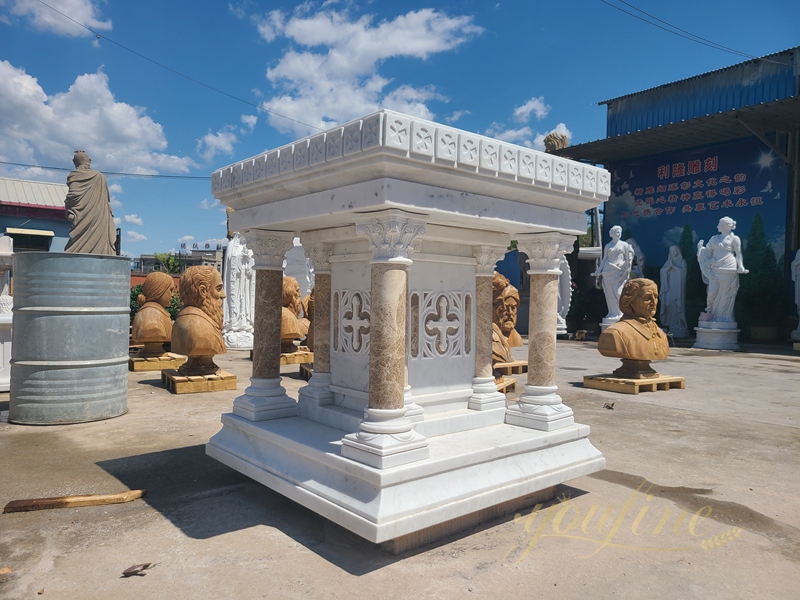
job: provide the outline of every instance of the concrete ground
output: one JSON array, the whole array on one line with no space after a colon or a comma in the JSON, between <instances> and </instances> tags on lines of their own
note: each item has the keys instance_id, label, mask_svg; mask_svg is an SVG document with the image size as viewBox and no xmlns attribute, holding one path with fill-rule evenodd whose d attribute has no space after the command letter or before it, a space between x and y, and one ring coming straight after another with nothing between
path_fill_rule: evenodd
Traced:
<instances>
[{"instance_id":1,"label":"concrete ground","mask_svg":"<svg viewBox=\"0 0 800 600\"><path fill-rule=\"evenodd\" d=\"M655 365L664 374L686 376L686 389L631 395L583 389L582 376L612 371L618 361L600 356L592 342L559 341L557 382L564 401L574 409L576 421L592 426L591 440L607 457L607 470L560 485L557 500L542 507L495 520L423 548L395 557L204 455L204 443L220 428L219 415L230 410L234 391L172 396L161 384L157 373L130 373L127 414L119 418L77 425L41 427L7 424L8 394L0 395L0 453L2 468L0 504L16 499L148 489L147 497L125 504L0 515L0 566L13 569L0 577L0 598L74 599L211 598L660 598L799 598L800 589L800 356L778 347L752 346L741 354L675 348L669 362ZM238 394L245 388L251 365L244 351L218 357L218 364L239 376ZM147 561L156 564L142 577L121 578L124 568ZM285 367L284 385L292 394L302 385L296 367ZM525 358L526 348L517 348L514 355Z\"/></svg>"}]
</instances>

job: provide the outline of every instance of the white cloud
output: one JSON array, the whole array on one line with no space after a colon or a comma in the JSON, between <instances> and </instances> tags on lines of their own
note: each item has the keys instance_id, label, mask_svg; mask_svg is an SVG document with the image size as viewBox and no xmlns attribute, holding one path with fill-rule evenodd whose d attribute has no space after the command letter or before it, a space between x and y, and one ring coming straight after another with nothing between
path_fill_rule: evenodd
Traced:
<instances>
[{"instance_id":1,"label":"white cloud","mask_svg":"<svg viewBox=\"0 0 800 600\"><path fill-rule=\"evenodd\" d=\"M283 32L285 16L280 10L272 10L264 16L256 16L252 18L256 26L260 36L267 42L272 42L277 36Z\"/></svg>"},{"instance_id":2,"label":"white cloud","mask_svg":"<svg viewBox=\"0 0 800 600\"><path fill-rule=\"evenodd\" d=\"M144 235L134 231L126 231L127 239L126 241L135 242L146 241L147 237Z\"/></svg>"},{"instance_id":3,"label":"white cloud","mask_svg":"<svg viewBox=\"0 0 800 600\"><path fill-rule=\"evenodd\" d=\"M113 183L109 185L109 192L112 193L119 193L119 194L123 193L123 189L121 185L118 183Z\"/></svg>"},{"instance_id":4,"label":"white cloud","mask_svg":"<svg viewBox=\"0 0 800 600\"><path fill-rule=\"evenodd\" d=\"M179 244L180 243L189 243L193 241L195 237L190 235L186 235L178 239Z\"/></svg>"},{"instance_id":5,"label":"white cloud","mask_svg":"<svg viewBox=\"0 0 800 600\"><path fill-rule=\"evenodd\" d=\"M492 123L485 134L496 139L503 141L525 145L531 147L530 139L533 133L530 127L526 126L518 129L506 129L501 125L497 123Z\"/></svg>"},{"instance_id":6,"label":"white cloud","mask_svg":"<svg viewBox=\"0 0 800 600\"><path fill-rule=\"evenodd\" d=\"M252 132L256 124L257 124L258 118L256 115L241 115L241 121L245 126L247 130L246 132L248 133Z\"/></svg>"},{"instance_id":7,"label":"white cloud","mask_svg":"<svg viewBox=\"0 0 800 600\"><path fill-rule=\"evenodd\" d=\"M205 197L199 204L200 207L205 210L214 209L221 209L224 213L227 207L222 206L219 200L215 199L211 201Z\"/></svg>"},{"instance_id":8,"label":"white cloud","mask_svg":"<svg viewBox=\"0 0 800 600\"><path fill-rule=\"evenodd\" d=\"M450 124L457 122L462 116L471 114L471 111L467 110L454 111L449 117L445 117L445 121Z\"/></svg>"},{"instance_id":9,"label":"white cloud","mask_svg":"<svg viewBox=\"0 0 800 600\"><path fill-rule=\"evenodd\" d=\"M162 127L146 115L145 109L116 101L110 89L107 75L100 70L95 73L79 75L67 91L48 95L35 78L6 61L0 61L0 139L0 156L14 156L14 162L37 163L69 163L75 149L84 149L93 159L93 167L103 171L122 171L143 174L155 174L161 172L184 173L196 164L191 159L167 154L167 140Z\"/></svg>"},{"instance_id":10,"label":"white cloud","mask_svg":"<svg viewBox=\"0 0 800 600\"><path fill-rule=\"evenodd\" d=\"M113 219L116 226L120 226L122 222L122 219L118 217L114 217L114 219Z\"/></svg>"},{"instance_id":11,"label":"white cloud","mask_svg":"<svg viewBox=\"0 0 800 600\"><path fill-rule=\"evenodd\" d=\"M267 70L267 78L278 93L262 103L263 108L322 129L346 121L385 105L430 118L433 114L426 103L444 98L431 87L417 88L407 85L388 90L392 81L380 75L379 68L386 59L403 57L426 60L434 54L454 49L482 31L469 16L451 16L433 9L418 10L375 24L370 14L351 19L348 13L325 8L314 14L304 5L287 20L272 15L260 22L259 31L267 42L282 33L294 44L277 63ZM283 132L299 136L308 134L313 129L270 113L269 123Z\"/></svg>"},{"instance_id":12,"label":"white cloud","mask_svg":"<svg viewBox=\"0 0 800 600\"><path fill-rule=\"evenodd\" d=\"M116 198L113 194L110 198L110 204L113 209L121 208L124 204Z\"/></svg>"},{"instance_id":13,"label":"white cloud","mask_svg":"<svg viewBox=\"0 0 800 600\"><path fill-rule=\"evenodd\" d=\"M128 224L136 225L140 226L144 225L142 219L137 216L137 214L124 215L124 222Z\"/></svg>"},{"instance_id":14,"label":"white cloud","mask_svg":"<svg viewBox=\"0 0 800 600\"><path fill-rule=\"evenodd\" d=\"M14 0L11 4L11 14L30 20L37 29L62 35L76 37L85 36L93 36L92 32L68 19L36 0ZM94 2L90 0L50 0L49 4L62 13L94 30L112 30L111 20L100 20L98 6L101 2ZM1 7L5 2L0 2Z\"/></svg>"},{"instance_id":15,"label":"white cloud","mask_svg":"<svg viewBox=\"0 0 800 600\"><path fill-rule=\"evenodd\" d=\"M521 106L515 108L513 114L514 120L519 123L525 123L529 121L532 113L539 121L547 115L551 108L550 106L545 104L543 96L537 98L533 97Z\"/></svg>"},{"instance_id":16,"label":"white cloud","mask_svg":"<svg viewBox=\"0 0 800 600\"><path fill-rule=\"evenodd\" d=\"M204 158L207 162L211 162L218 153L229 155L233 154L233 148L234 144L238 143L238 138L234 132L232 126L227 126L215 133L208 132L203 138L197 141L197 151L200 156Z\"/></svg>"}]
</instances>

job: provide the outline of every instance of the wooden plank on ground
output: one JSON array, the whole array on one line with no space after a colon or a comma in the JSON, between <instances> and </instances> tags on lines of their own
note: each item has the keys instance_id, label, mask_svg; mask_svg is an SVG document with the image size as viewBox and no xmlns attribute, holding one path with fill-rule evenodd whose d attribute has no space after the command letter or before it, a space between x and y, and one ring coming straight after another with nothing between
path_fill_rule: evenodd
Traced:
<instances>
[{"instance_id":1,"label":"wooden plank on ground","mask_svg":"<svg viewBox=\"0 0 800 600\"><path fill-rule=\"evenodd\" d=\"M122 493L102 495L98 494L65 496L45 498L16 500L9 502L4 508L3 513L21 512L48 509L115 504L128 502L140 498L146 494L146 490L130 490Z\"/></svg>"}]
</instances>

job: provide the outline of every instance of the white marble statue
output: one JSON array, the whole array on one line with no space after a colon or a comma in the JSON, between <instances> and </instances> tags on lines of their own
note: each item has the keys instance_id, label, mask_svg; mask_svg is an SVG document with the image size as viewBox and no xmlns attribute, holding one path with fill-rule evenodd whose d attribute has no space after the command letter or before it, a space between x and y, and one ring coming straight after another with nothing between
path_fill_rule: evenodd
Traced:
<instances>
[{"instance_id":1,"label":"white marble statue","mask_svg":"<svg viewBox=\"0 0 800 600\"><path fill-rule=\"evenodd\" d=\"M707 286L707 299L705 311L700 317L700 321L723 322L734 322L734 306L737 292L739 288L739 275L749 273L743 266L741 251L741 239L733 233L737 223L729 217L724 217L719 220L718 229L719 233L711 238L706 246L701 239L697 245L697 255L704 282Z\"/></svg>"},{"instance_id":2,"label":"white marble statue","mask_svg":"<svg viewBox=\"0 0 800 600\"><path fill-rule=\"evenodd\" d=\"M253 347L254 323L255 277L253 253L247 247L238 231L229 243L226 251L224 284L225 288L224 317L222 335L227 347L231 348L248 349Z\"/></svg>"},{"instance_id":3,"label":"white marble statue","mask_svg":"<svg viewBox=\"0 0 800 600\"><path fill-rule=\"evenodd\" d=\"M13 239L9 236L1 235L0 240L0 286L2 290L0 294L0 392L8 392L10 388L10 363L12 343L13 298L9 293L9 275L12 267L13 245Z\"/></svg>"},{"instance_id":4,"label":"white marble statue","mask_svg":"<svg viewBox=\"0 0 800 600\"><path fill-rule=\"evenodd\" d=\"M798 309L798 316L800 316L800 250L798 250L792 263L791 264L791 276L794 283L794 297L796 305ZM797 329L792 332L791 338L795 340L800 340L800 323Z\"/></svg>"},{"instance_id":5,"label":"white marble statue","mask_svg":"<svg viewBox=\"0 0 800 600\"><path fill-rule=\"evenodd\" d=\"M644 253L634 238L630 238L625 241L633 247L634 254L634 258L631 270L630 278L645 278L644 269L646 258Z\"/></svg>"},{"instance_id":6,"label":"white marble statue","mask_svg":"<svg viewBox=\"0 0 800 600\"><path fill-rule=\"evenodd\" d=\"M597 276L602 276L602 284L608 308L608 313L604 321L611 322L619 320L622 316L619 306L619 301L623 285L629 279L634 257L634 251L632 246L626 242L620 240L622 232L621 226L615 226L610 229L609 233L612 240L604 248L603 257L597 270L590 275Z\"/></svg>"},{"instance_id":7,"label":"white marble statue","mask_svg":"<svg viewBox=\"0 0 800 600\"><path fill-rule=\"evenodd\" d=\"M660 282L661 286L659 297L660 319L663 326L667 328L668 332L678 339L688 337L689 331L685 316L685 306L687 263L683 257L679 246L674 245L669 248L668 257L660 272Z\"/></svg>"},{"instance_id":8,"label":"white marble statue","mask_svg":"<svg viewBox=\"0 0 800 600\"><path fill-rule=\"evenodd\" d=\"M559 276L558 295L557 334L567 334L566 317L569 311L571 303L572 289L571 271L566 256L562 256L559 268L562 274Z\"/></svg>"}]
</instances>

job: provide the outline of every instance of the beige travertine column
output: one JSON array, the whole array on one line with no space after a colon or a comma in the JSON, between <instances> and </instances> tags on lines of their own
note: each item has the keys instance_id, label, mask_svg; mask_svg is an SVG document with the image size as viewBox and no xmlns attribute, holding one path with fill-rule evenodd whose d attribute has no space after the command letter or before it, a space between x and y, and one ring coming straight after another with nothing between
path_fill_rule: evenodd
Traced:
<instances>
[{"instance_id":1,"label":"beige travertine column","mask_svg":"<svg viewBox=\"0 0 800 600\"><path fill-rule=\"evenodd\" d=\"M252 250L255 263L256 277L254 324L253 375L243 395L236 398L233 407L234 414L252 421L259 421L297 415L297 403L287 396L280 379L280 342L283 266L284 253L292 247L293 233L264 231L254 229L243 232L248 248Z\"/></svg>"},{"instance_id":2,"label":"beige travertine column","mask_svg":"<svg viewBox=\"0 0 800 600\"><path fill-rule=\"evenodd\" d=\"M428 443L426 438L414 430L412 421L406 417L404 398L406 358L407 270L412 263L409 256L425 233L424 223L409 218L400 211L384 211L370 221L357 223L356 234L368 237L373 257L371 264L371 288L369 394L368 406L358 432L345 436L342 441L342 455L377 468L386 468L428 458Z\"/></svg>"},{"instance_id":3,"label":"beige travertine column","mask_svg":"<svg viewBox=\"0 0 800 600\"><path fill-rule=\"evenodd\" d=\"M333 403L333 396L330 390L331 379L330 370L331 308L331 288L330 257L333 248L330 244L319 243L304 245L305 251L314 268L314 317L312 323L314 338L314 350L313 373L308 385L299 390L299 405L310 404L320 406Z\"/></svg>"},{"instance_id":4,"label":"beige travertine column","mask_svg":"<svg viewBox=\"0 0 800 600\"><path fill-rule=\"evenodd\" d=\"M573 411L562 403L555 384L557 311L558 305L558 277L561 273L559 266L562 256L573 248L574 237L553 232L540 234L526 234L518 238L518 249L528 255L530 283L530 297L528 347L528 373L527 382L517 404L509 407L506 414L506 423L547 431L551 431L574 424Z\"/></svg>"},{"instance_id":5,"label":"beige travertine column","mask_svg":"<svg viewBox=\"0 0 800 600\"><path fill-rule=\"evenodd\" d=\"M505 407L505 395L498 391L492 372L492 281L496 262L504 257L506 248L482 245L473 248L473 254L476 260L475 325L475 376L473 382L473 393L468 402L468 408L475 410L487 410Z\"/></svg>"}]
</instances>

